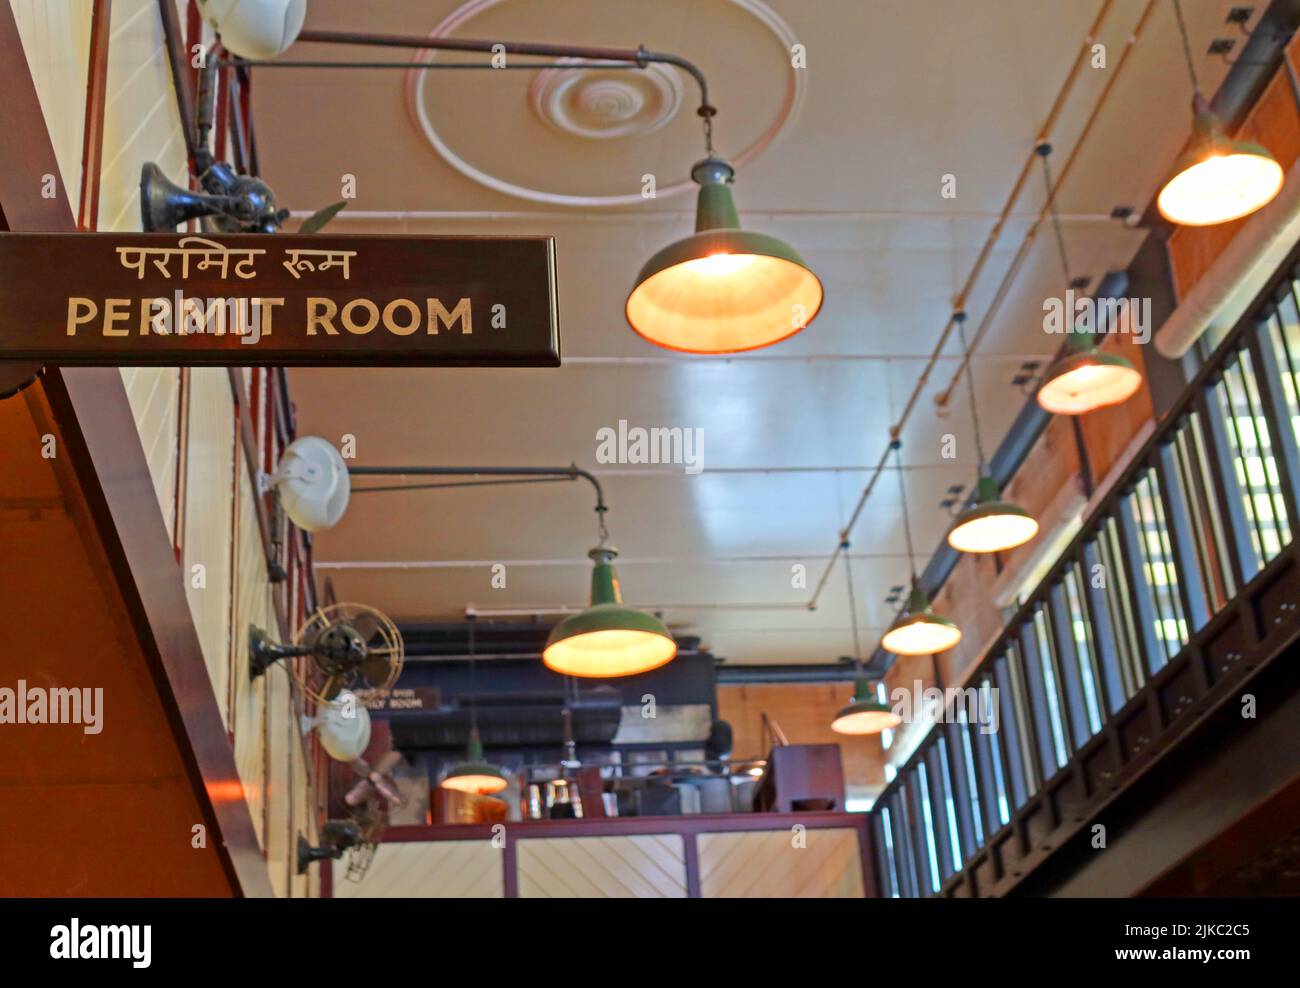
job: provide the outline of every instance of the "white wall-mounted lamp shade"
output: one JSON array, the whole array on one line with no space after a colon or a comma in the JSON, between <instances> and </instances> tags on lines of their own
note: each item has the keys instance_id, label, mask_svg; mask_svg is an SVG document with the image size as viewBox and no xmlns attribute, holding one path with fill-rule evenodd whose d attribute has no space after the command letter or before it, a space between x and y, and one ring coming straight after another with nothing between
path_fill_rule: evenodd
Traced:
<instances>
[{"instance_id":1,"label":"white wall-mounted lamp shade","mask_svg":"<svg viewBox=\"0 0 1300 988\"><path fill-rule=\"evenodd\" d=\"M958 516L947 535L948 544L957 551L969 553L985 553L1005 551L1026 543L1037 534L1040 525L1026 510L1002 500L995 481L986 474L979 481L975 502Z\"/></svg>"},{"instance_id":2,"label":"white wall-mounted lamp shade","mask_svg":"<svg viewBox=\"0 0 1300 988\"><path fill-rule=\"evenodd\" d=\"M1231 140L1223 133L1216 116L1199 92L1193 102L1197 138L1193 147L1179 159L1157 198L1158 211L1166 220L1180 225L1203 226L1228 222L1253 213L1271 201L1279 192L1285 179L1281 165L1264 147L1248 142Z\"/></svg>"},{"instance_id":3,"label":"white wall-mounted lamp shade","mask_svg":"<svg viewBox=\"0 0 1300 988\"><path fill-rule=\"evenodd\" d=\"M646 672L667 664L676 656L676 642L662 621L650 614L623 605L617 575L611 561L618 555L611 547L597 547L588 554L594 561L590 608L567 617L553 626L543 653L543 663L557 673L588 678L614 678Z\"/></svg>"},{"instance_id":4,"label":"white wall-mounted lamp shade","mask_svg":"<svg viewBox=\"0 0 1300 988\"><path fill-rule=\"evenodd\" d=\"M926 593L918 587L912 591L906 613L896 618L881 640L881 647L894 654L911 656L935 654L948 650L960 642L962 635L960 628L952 621L933 612Z\"/></svg>"},{"instance_id":5,"label":"white wall-mounted lamp shade","mask_svg":"<svg viewBox=\"0 0 1300 988\"><path fill-rule=\"evenodd\" d=\"M282 53L296 40L305 19L307 0L199 0L198 6L202 15L219 33L223 46L232 53L246 59L270 59Z\"/></svg>"},{"instance_id":6,"label":"white wall-mounted lamp shade","mask_svg":"<svg viewBox=\"0 0 1300 988\"><path fill-rule=\"evenodd\" d=\"M729 186L734 172L726 162L710 157L696 164L691 176L700 185L695 234L661 249L644 265L626 302L626 316L633 330L652 343L673 350L702 354L743 352L769 346L796 334L810 323L821 307L824 292L820 281L791 246L774 237L741 229Z\"/></svg>"},{"instance_id":7,"label":"white wall-mounted lamp shade","mask_svg":"<svg viewBox=\"0 0 1300 988\"><path fill-rule=\"evenodd\" d=\"M347 507L350 495L350 475L341 454L328 440L317 436L304 436L294 441L285 449L278 466L270 481L276 490L282 507L294 525L307 532L317 532L330 528L340 520Z\"/></svg>"},{"instance_id":8,"label":"white wall-mounted lamp shade","mask_svg":"<svg viewBox=\"0 0 1300 988\"><path fill-rule=\"evenodd\" d=\"M350 762L360 757L368 745L371 737L371 722L368 710L350 691L344 690L339 693L332 702L320 707L320 713L314 718L303 717L304 733L316 727L322 747L332 759L342 762Z\"/></svg>"}]
</instances>

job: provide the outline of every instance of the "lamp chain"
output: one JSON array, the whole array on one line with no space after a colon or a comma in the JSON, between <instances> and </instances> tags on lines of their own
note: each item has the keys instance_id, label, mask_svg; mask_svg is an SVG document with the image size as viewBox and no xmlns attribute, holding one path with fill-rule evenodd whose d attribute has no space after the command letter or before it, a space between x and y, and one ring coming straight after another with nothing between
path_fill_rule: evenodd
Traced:
<instances>
[{"instance_id":1,"label":"lamp chain","mask_svg":"<svg viewBox=\"0 0 1300 988\"><path fill-rule=\"evenodd\" d=\"M1194 92L1199 93L1199 84L1190 49L1188 33L1180 0L1172 0L1181 37L1183 52Z\"/></svg>"},{"instance_id":2,"label":"lamp chain","mask_svg":"<svg viewBox=\"0 0 1300 988\"><path fill-rule=\"evenodd\" d=\"M1062 232L1056 200L1054 183L1048 158L1051 152L1051 145L1045 142L1038 146L1037 150L1043 164L1043 172L1047 202L1060 258L1067 282L1067 286L1072 284L1072 277Z\"/></svg>"},{"instance_id":3,"label":"lamp chain","mask_svg":"<svg viewBox=\"0 0 1300 988\"><path fill-rule=\"evenodd\" d=\"M901 460L901 441L895 437L891 444L895 453L896 465L896 471L898 475L900 495L903 511L904 527L910 567L913 584L917 581L915 554L911 530L906 488Z\"/></svg>"},{"instance_id":4,"label":"lamp chain","mask_svg":"<svg viewBox=\"0 0 1300 988\"><path fill-rule=\"evenodd\" d=\"M975 385L973 374L973 356L968 347L964 327L966 316L965 311L958 311L953 317L957 324L961 345L966 366L972 421L978 461L981 475L985 467L985 456L978 415Z\"/></svg>"},{"instance_id":5,"label":"lamp chain","mask_svg":"<svg viewBox=\"0 0 1300 988\"><path fill-rule=\"evenodd\" d=\"M476 665L476 630L477 614L472 612L467 615L469 624L468 633L468 645L470 668L470 711L471 733L477 730Z\"/></svg>"},{"instance_id":6,"label":"lamp chain","mask_svg":"<svg viewBox=\"0 0 1300 988\"><path fill-rule=\"evenodd\" d=\"M844 559L853 641L853 655L855 671L861 671L861 650L857 617L856 600L852 574L851 558L849 553L850 543L846 540L841 543Z\"/></svg>"}]
</instances>

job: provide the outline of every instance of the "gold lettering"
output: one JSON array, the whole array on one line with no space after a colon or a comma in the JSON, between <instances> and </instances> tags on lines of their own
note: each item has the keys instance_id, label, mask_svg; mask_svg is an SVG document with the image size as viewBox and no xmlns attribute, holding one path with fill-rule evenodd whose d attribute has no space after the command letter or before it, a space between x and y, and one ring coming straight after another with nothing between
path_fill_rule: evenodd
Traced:
<instances>
[{"instance_id":1,"label":"gold lettering","mask_svg":"<svg viewBox=\"0 0 1300 988\"><path fill-rule=\"evenodd\" d=\"M461 325L461 330L464 335L472 334L472 321L471 300L467 298L461 298L454 309L449 313L439 298L428 298L427 307L429 324L427 334L434 335L439 333L438 325L440 321L449 331L453 329L453 322L459 321Z\"/></svg>"},{"instance_id":2,"label":"gold lettering","mask_svg":"<svg viewBox=\"0 0 1300 988\"><path fill-rule=\"evenodd\" d=\"M278 305L284 305L285 301L284 297L261 297L254 299L253 305L259 307L254 318L261 321L261 313L264 309L264 323L261 327L260 336L267 337L272 334L273 312L274 307Z\"/></svg>"},{"instance_id":3,"label":"gold lettering","mask_svg":"<svg viewBox=\"0 0 1300 988\"><path fill-rule=\"evenodd\" d=\"M405 336L414 333L418 328L420 314L418 306L412 300L399 298L392 301L386 305L383 311L383 321L385 328L395 335ZM399 325L393 318L395 310L400 308L409 313L409 321L404 325Z\"/></svg>"},{"instance_id":4,"label":"gold lettering","mask_svg":"<svg viewBox=\"0 0 1300 988\"><path fill-rule=\"evenodd\" d=\"M344 326L348 331L358 335L365 335L375 328L379 320L379 313L377 305L371 300L362 298L350 301L343 307L341 318ZM354 321L353 312L358 307L365 308L367 320L364 324L359 324Z\"/></svg>"},{"instance_id":5,"label":"gold lettering","mask_svg":"<svg viewBox=\"0 0 1300 988\"><path fill-rule=\"evenodd\" d=\"M129 309L130 300L125 298L117 299L105 299L103 336L129 336L129 329L114 329L114 323L125 321L130 317Z\"/></svg>"},{"instance_id":6,"label":"gold lettering","mask_svg":"<svg viewBox=\"0 0 1300 988\"><path fill-rule=\"evenodd\" d=\"M327 335L338 335L338 331L333 324L333 319L337 312L337 304L329 298L309 297L307 301L307 336L315 336L317 326L321 326Z\"/></svg>"},{"instance_id":7,"label":"gold lettering","mask_svg":"<svg viewBox=\"0 0 1300 988\"><path fill-rule=\"evenodd\" d=\"M68 302L68 312L66 328L66 335L71 336L75 335L78 326L93 319L98 311L98 306L88 298L80 297L69 297Z\"/></svg>"}]
</instances>

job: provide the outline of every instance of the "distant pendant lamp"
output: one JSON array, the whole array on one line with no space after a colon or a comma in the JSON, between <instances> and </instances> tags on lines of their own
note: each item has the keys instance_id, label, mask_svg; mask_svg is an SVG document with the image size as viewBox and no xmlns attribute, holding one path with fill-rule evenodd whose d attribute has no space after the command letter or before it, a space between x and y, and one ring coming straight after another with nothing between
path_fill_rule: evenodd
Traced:
<instances>
[{"instance_id":1,"label":"distant pendant lamp","mask_svg":"<svg viewBox=\"0 0 1300 988\"><path fill-rule=\"evenodd\" d=\"M476 614L469 614L469 648L471 693L470 698L470 712L471 724L465 760L455 765L439 784L442 789L477 795L491 795L502 791L508 787L508 780L498 768L487 762L477 723L476 668Z\"/></svg>"},{"instance_id":2,"label":"distant pendant lamp","mask_svg":"<svg viewBox=\"0 0 1300 988\"><path fill-rule=\"evenodd\" d=\"M673 350L704 354L733 353L771 346L799 332L817 315L823 300L823 285L790 244L764 234L741 230L730 187L735 172L731 165L711 153L693 167L692 178L699 186L695 233L658 251L643 267L626 302L626 317L633 330L652 343Z\"/></svg>"},{"instance_id":3,"label":"distant pendant lamp","mask_svg":"<svg viewBox=\"0 0 1300 988\"><path fill-rule=\"evenodd\" d=\"M1130 360L1118 354L1101 352L1093 333L1071 330L1067 336L1067 354L1056 359L1045 372L1036 395L1040 407L1052 414L1079 415L1124 402L1138 391L1142 384L1142 376ZM1046 194L1054 233L1067 284L1073 284L1055 200L1055 191L1048 159L1052 149L1049 143L1043 142L1036 148L1042 162Z\"/></svg>"},{"instance_id":4,"label":"distant pendant lamp","mask_svg":"<svg viewBox=\"0 0 1300 988\"><path fill-rule=\"evenodd\" d=\"M853 698L850 703L839 709L832 721L831 728L838 733L857 736L872 735L897 727L903 721L888 705L878 700L870 680L861 675L862 665L857 619L857 608L852 577L852 566L849 552L850 544L846 539L840 543L844 556L850 616L853 638L853 662L857 675Z\"/></svg>"},{"instance_id":5,"label":"distant pendant lamp","mask_svg":"<svg viewBox=\"0 0 1300 988\"><path fill-rule=\"evenodd\" d=\"M878 734L885 730L894 729L902 723L902 718L893 711L889 705L877 699L872 682L863 676L855 680L855 690L852 702L839 709L831 725L832 729L838 733L858 736Z\"/></svg>"},{"instance_id":6,"label":"distant pendant lamp","mask_svg":"<svg viewBox=\"0 0 1300 988\"><path fill-rule=\"evenodd\" d=\"M895 453L907 548L912 573L911 587L906 610L894 620L881 640L881 646L890 652L899 655L923 655L940 653L954 647L962 638L961 630L954 622L935 613L916 573L915 555L910 526L909 511L900 453L901 443L896 435L891 445Z\"/></svg>"},{"instance_id":7,"label":"distant pendant lamp","mask_svg":"<svg viewBox=\"0 0 1300 988\"><path fill-rule=\"evenodd\" d=\"M968 346L964 328L967 313L958 310L953 317L957 325L966 367L972 423L979 466L979 475L974 502L957 517L949 531L947 542L954 550L970 553L987 553L1005 551L1025 543L1036 535L1039 527L1037 522L1027 511L1002 499L997 483L988 472L980 429L973 371L973 354Z\"/></svg>"},{"instance_id":8,"label":"distant pendant lamp","mask_svg":"<svg viewBox=\"0 0 1300 988\"><path fill-rule=\"evenodd\" d=\"M1180 0L1173 0L1188 70L1193 89L1194 144L1177 162L1157 198L1157 209L1166 220L1180 225L1201 226L1220 224L1251 214L1270 202L1280 191L1285 177L1280 164L1265 148L1252 143L1232 140L1227 137L1220 122L1201 92L1192 59Z\"/></svg>"},{"instance_id":9,"label":"distant pendant lamp","mask_svg":"<svg viewBox=\"0 0 1300 988\"><path fill-rule=\"evenodd\" d=\"M543 653L543 662L548 668L566 675L591 678L615 678L643 673L667 664L676 656L676 642L662 621L656 617L623 604L617 575L613 565L618 551L602 543L588 553L594 564L591 587L591 607L565 618L553 627Z\"/></svg>"}]
</instances>

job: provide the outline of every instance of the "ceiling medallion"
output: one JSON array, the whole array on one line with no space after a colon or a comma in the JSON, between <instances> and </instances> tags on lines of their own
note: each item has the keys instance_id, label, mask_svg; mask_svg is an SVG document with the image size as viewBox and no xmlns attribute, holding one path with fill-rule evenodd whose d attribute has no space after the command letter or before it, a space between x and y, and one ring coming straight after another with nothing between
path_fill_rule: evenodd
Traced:
<instances>
[{"instance_id":1,"label":"ceiling medallion","mask_svg":"<svg viewBox=\"0 0 1300 988\"><path fill-rule=\"evenodd\" d=\"M634 139L655 132L674 119L685 103L684 78L673 68L655 63L642 70L602 68L600 63L573 58L574 64L589 66L578 70L541 68L529 86L528 97L535 115L556 132L591 140ZM517 198L552 205L592 208L638 205L644 202L640 189L617 195L577 195L527 186L484 170L459 155L434 123L426 97L426 86L435 87L439 73L424 68L436 59L436 51L420 51L406 77L407 105L425 139L450 166L480 185ZM801 105L807 73L793 69L787 58L781 82L783 95L779 109L769 126L745 147L727 158L739 168L770 146ZM756 20L787 52L798 40L791 28L761 0L719 0L719 10L735 10ZM433 38L453 37L477 17L512 0L469 0L441 21L428 35ZM686 175L680 181L660 183L657 192L659 200L698 190L694 182Z\"/></svg>"},{"instance_id":2,"label":"ceiling medallion","mask_svg":"<svg viewBox=\"0 0 1300 988\"><path fill-rule=\"evenodd\" d=\"M571 135L591 139L607 139L646 135L661 128L679 112L684 99L684 88L681 75L666 65L652 62L645 70L602 68L601 63L577 58L559 60L575 69L545 69L537 73L529 89L529 98L535 112L547 125Z\"/></svg>"}]
</instances>

